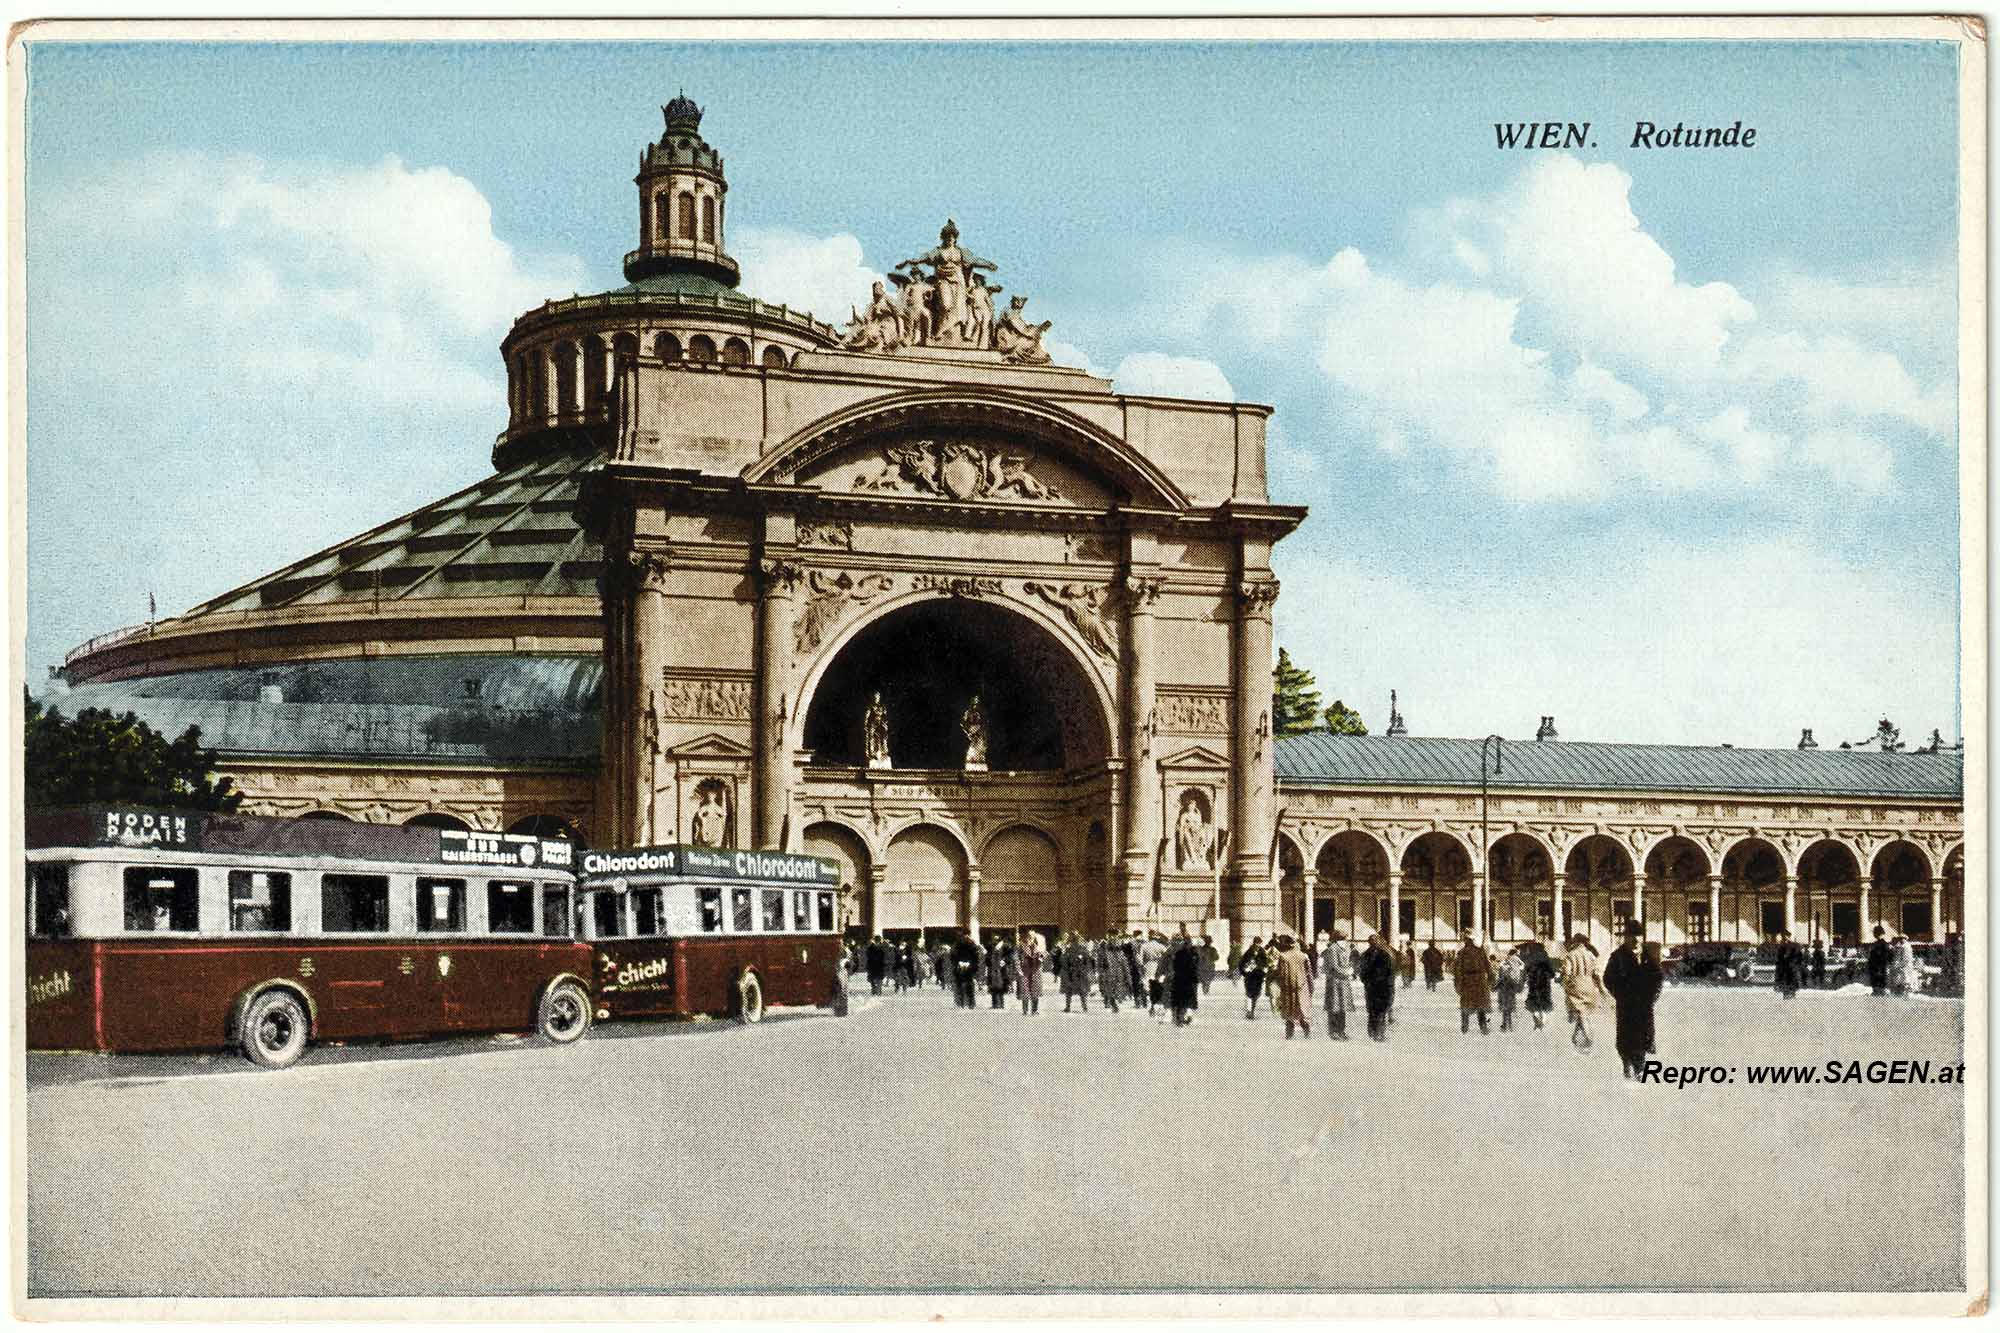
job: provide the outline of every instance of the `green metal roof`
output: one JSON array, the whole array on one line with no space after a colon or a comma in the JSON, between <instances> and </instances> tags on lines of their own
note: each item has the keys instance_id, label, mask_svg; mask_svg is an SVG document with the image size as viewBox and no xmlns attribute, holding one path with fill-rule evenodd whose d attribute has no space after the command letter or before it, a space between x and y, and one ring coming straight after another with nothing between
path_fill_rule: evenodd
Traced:
<instances>
[{"instance_id":1,"label":"green metal roof","mask_svg":"<svg viewBox=\"0 0 2000 1333\"><path fill-rule=\"evenodd\" d=\"M474 485L196 606L179 618L182 624L207 614L323 604L489 596L595 597L603 560L602 547L585 536L573 516L581 474L600 457L591 447L583 447L536 455L497 472Z\"/></svg>"},{"instance_id":2,"label":"green metal roof","mask_svg":"<svg viewBox=\"0 0 2000 1333\"><path fill-rule=\"evenodd\" d=\"M1963 755L1961 751L1910 752L1774 749L1552 741L1509 741L1505 747L1501 775L1490 782L1495 789L1554 789L1693 792L1741 795L1800 795L1963 800ZM1275 755L1277 781L1302 786L1409 786L1480 787L1480 739L1309 734L1279 738Z\"/></svg>"},{"instance_id":3,"label":"green metal roof","mask_svg":"<svg viewBox=\"0 0 2000 1333\"><path fill-rule=\"evenodd\" d=\"M599 693L603 662L595 656L457 654L436 656L361 658L174 673L144 678L88 683L41 699L71 718L87 707L133 713L170 738L198 725L204 745L230 756L284 756L402 758L593 765L599 753Z\"/></svg>"}]
</instances>

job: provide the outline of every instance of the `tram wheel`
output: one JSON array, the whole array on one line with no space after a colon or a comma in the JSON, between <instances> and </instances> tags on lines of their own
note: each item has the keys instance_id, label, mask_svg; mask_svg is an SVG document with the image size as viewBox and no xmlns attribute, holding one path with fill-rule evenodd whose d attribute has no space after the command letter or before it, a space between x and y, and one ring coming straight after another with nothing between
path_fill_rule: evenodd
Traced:
<instances>
[{"instance_id":1,"label":"tram wheel","mask_svg":"<svg viewBox=\"0 0 2000 1333\"><path fill-rule=\"evenodd\" d=\"M538 1005L537 1032L542 1038L556 1044L567 1044L578 1040L588 1031L591 1021L591 1010L589 1000L582 987L573 979L564 979L549 987Z\"/></svg>"},{"instance_id":2,"label":"tram wheel","mask_svg":"<svg viewBox=\"0 0 2000 1333\"><path fill-rule=\"evenodd\" d=\"M734 1017L739 1023L752 1024L759 1023L764 1016L764 1004L760 980L754 972L745 970L736 981L735 990Z\"/></svg>"},{"instance_id":3,"label":"tram wheel","mask_svg":"<svg viewBox=\"0 0 2000 1333\"><path fill-rule=\"evenodd\" d=\"M266 990L253 999L244 1011L239 1036L240 1046L247 1059L260 1066L275 1069L289 1067L299 1059L307 1045L309 1026L306 1011L295 996L285 990Z\"/></svg>"}]
</instances>

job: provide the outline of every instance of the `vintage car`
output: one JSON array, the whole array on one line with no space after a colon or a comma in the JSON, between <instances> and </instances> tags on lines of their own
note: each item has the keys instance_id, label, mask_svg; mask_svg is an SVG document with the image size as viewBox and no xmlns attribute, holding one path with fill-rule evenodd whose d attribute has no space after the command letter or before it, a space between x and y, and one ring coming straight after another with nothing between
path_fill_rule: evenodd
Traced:
<instances>
[{"instance_id":1,"label":"vintage car","mask_svg":"<svg viewBox=\"0 0 2000 1333\"><path fill-rule=\"evenodd\" d=\"M1668 981L1673 983L1740 984L1769 983L1774 969L1771 959L1760 957L1760 947L1754 943L1709 941L1670 947L1663 959L1663 970Z\"/></svg>"}]
</instances>

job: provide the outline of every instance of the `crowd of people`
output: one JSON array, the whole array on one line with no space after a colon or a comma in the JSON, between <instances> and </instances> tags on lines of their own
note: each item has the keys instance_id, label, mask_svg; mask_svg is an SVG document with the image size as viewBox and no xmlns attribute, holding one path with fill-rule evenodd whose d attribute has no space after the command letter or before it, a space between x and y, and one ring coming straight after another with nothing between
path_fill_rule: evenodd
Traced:
<instances>
[{"instance_id":1,"label":"crowd of people","mask_svg":"<svg viewBox=\"0 0 2000 1333\"><path fill-rule=\"evenodd\" d=\"M910 990L931 983L953 990L959 1008L977 1008L982 987L995 1010L1017 998L1024 1016L1039 1015L1045 974L1053 978L1067 1012L1088 1012L1093 996L1114 1014L1125 1008L1181 1027L1193 1023L1219 971L1241 980L1244 1018L1254 1021L1262 1006L1284 1021L1286 1038L1311 1036L1316 1011L1323 1013L1329 1039L1348 1041L1347 1018L1359 1009L1371 1040L1387 1042L1398 988L1412 988L1420 972L1433 993L1449 974L1456 994L1462 1034L1498 1032L1516 1031L1516 1010L1525 1010L1534 1030L1543 1030L1560 994L1573 1048L1589 1053L1607 999L1613 1009L1613 1039L1626 1079L1636 1078L1657 1046L1654 1010L1666 978L1659 944L1645 942L1638 921L1625 925L1622 944L1600 964L1597 947L1579 931L1554 950L1538 938L1511 945L1503 955L1471 939L1447 956L1432 939L1420 953L1412 940L1399 949L1378 932L1358 952L1341 931L1320 932L1311 949L1289 931L1230 946L1226 961L1209 936L1140 930L1091 938L1067 931L1051 946L1032 928L997 935L989 946L968 934L896 943L878 935L847 952L847 971L865 971L873 993ZM1919 975L1907 940L1889 938L1879 926L1866 963L1874 994L1907 993ZM1817 940L1810 954L1786 934L1777 948L1776 990L1788 999L1809 981L1825 984L1826 954Z\"/></svg>"}]
</instances>

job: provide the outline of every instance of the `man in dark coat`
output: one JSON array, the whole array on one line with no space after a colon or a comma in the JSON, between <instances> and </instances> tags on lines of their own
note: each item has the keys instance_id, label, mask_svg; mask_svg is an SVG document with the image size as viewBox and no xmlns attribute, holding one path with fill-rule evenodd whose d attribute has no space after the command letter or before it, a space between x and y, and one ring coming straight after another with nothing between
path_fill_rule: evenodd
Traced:
<instances>
[{"instance_id":1,"label":"man in dark coat","mask_svg":"<svg viewBox=\"0 0 2000 1333\"><path fill-rule=\"evenodd\" d=\"M879 996L890 965L890 952L888 944L882 936L878 934L868 944L865 954L865 965L872 993Z\"/></svg>"},{"instance_id":2,"label":"man in dark coat","mask_svg":"<svg viewBox=\"0 0 2000 1333\"><path fill-rule=\"evenodd\" d=\"M1811 984L1816 988L1824 988L1826 981L1826 953L1822 941L1816 938L1813 943L1811 954Z\"/></svg>"},{"instance_id":3,"label":"man in dark coat","mask_svg":"<svg viewBox=\"0 0 2000 1333\"><path fill-rule=\"evenodd\" d=\"M1267 959L1261 936L1253 938L1239 963L1246 1003L1245 1019L1253 1019L1262 994L1266 975Z\"/></svg>"},{"instance_id":4,"label":"man in dark coat","mask_svg":"<svg viewBox=\"0 0 2000 1333\"><path fill-rule=\"evenodd\" d=\"M981 950L969 934L964 934L952 945L951 962L953 971L955 1003L960 1008L970 1009L976 1007L976 986L979 970Z\"/></svg>"},{"instance_id":5,"label":"man in dark coat","mask_svg":"<svg viewBox=\"0 0 2000 1333\"><path fill-rule=\"evenodd\" d=\"M1192 1023L1199 1001L1201 962L1199 948L1184 928L1172 944L1170 953L1169 1000L1175 1025L1182 1026Z\"/></svg>"},{"instance_id":6,"label":"man in dark coat","mask_svg":"<svg viewBox=\"0 0 2000 1333\"><path fill-rule=\"evenodd\" d=\"M1774 987L1784 999L1793 999L1804 981L1805 963L1803 951L1788 932L1781 932L1775 958Z\"/></svg>"},{"instance_id":7,"label":"man in dark coat","mask_svg":"<svg viewBox=\"0 0 2000 1333\"><path fill-rule=\"evenodd\" d=\"M1637 920L1627 922L1625 943L1613 952L1603 971L1603 985L1616 1001L1616 1044L1627 1080L1640 1076L1648 1052L1654 1046L1654 1006L1663 986L1660 964L1643 955L1638 945L1644 929Z\"/></svg>"},{"instance_id":8,"label":"man in dark coat","mask_svg":"<svg viewBox=\"0 0 2000 1333\"><path fill-rule=\"evenodd\" d=\"M1886 939L1884 928L1878 926L1874 928L1874 940L1867 955L1867 969L1873 996L1886 996L1893 949Z\"/></svg>"},{"instance_id":9,"label":"man in dark coat","mask_svg":"<svg viewBox=\"0 0 2000 1333\"><path fill-rule=\"evenodd\" d=\"M1433 939L1427 943L1427 947L1421 957L1427 990L1434 992L1442 979L1444 968L1444 957Z\"/></svg>"},{"instance_id":10,"label":"man in dark coat","mask_svg":"<svg viewBox=\"0 0 2000 1333\"><path fill-rule=\"evenodd\" d=\"M1537 1030L1544 1028L1544 1015L1552 1011L1552 991L1556 976L1556 969L1545 946L1537 939L1521 949L1524 960L1527 997L1526 1007Z\"/></svg>"},{"instance_id":11,"label":"man in dark coat","mask_svg":"<svg viewBox=\"0 0 2000 1333\"><path fill-rule=\"evenodd\" d=\"M1461 1033L1469 1033L1470 1019L1476 1014L1481 1035L1489 1034L1489 1015L1494 977L1494 970L1490 957L1476 938L1468 934L1462 941L1454 962L1454 978L1461 1014Z\"/></svg>"},{"instance_id":12,"label":"man in dark coat","mask_svg":"<svg viewBox=\"0 0 2000 1333\"><path fill-rule=\"evenodd\" d=\"M1370 937L1368 947L1359 958L1356 970L1363 987L1369 1035L1375 1041L1386 1041L1390 1010L1394 1001L1398 968L1396 959L1379 933Z\"/></svg>"}]
</instances>

